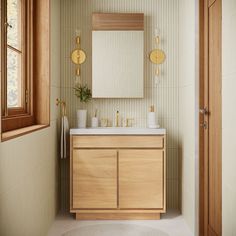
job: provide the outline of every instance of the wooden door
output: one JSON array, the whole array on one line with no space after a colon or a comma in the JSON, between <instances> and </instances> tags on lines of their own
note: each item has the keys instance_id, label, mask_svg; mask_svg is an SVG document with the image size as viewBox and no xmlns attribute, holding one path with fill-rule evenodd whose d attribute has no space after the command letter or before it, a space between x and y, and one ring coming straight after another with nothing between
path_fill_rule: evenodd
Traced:
<instances>
[{"instance_id":1,"label":"wooden door","mask_svg":"<svg viewBox=\"0 0 236 236\"><path fill-rule=\"evenodd\" d=\"M161 150L120 150L119 153L119 207L122 209L132 208L139 209L149 209L151 208L160 209L164 208L164 152Z\"/></svg>"},{"instance_id":2,"label":"wooden door","mask_svg":"<svg viewBox=\"0 0 236 236\"><path fill-rule=\"evenodd\" d=\"M84 209L117 208L117 150L85 150L73 149L73 173L72 177L73 191L72 195L73 207L75 209Z\"/></svg>"},{"instance_id":3,"label":"wooden door","mask_svg":"<svg viewBox=\"0 0 236 236\"><path fill-rule=\"evenodd\" d=\"M222 4L221 0L209 0L204 6L205 35L204 50L204 73L202 85L204 99L200 98L202 107L201 111L201 125L200 132L202 133L201 137L203 138L202 147L200 160L203 167L203 174L200 189L205 193L200 195L201 204L202 208L200 217L203 217L202 226L200 226L200 235L218 236L222 236L222 156L222 96L221 92L222 88L222 65L221 61L222 59L221 52L222 48L221 44L222 32Z\"/></svg>"}]
</instances>

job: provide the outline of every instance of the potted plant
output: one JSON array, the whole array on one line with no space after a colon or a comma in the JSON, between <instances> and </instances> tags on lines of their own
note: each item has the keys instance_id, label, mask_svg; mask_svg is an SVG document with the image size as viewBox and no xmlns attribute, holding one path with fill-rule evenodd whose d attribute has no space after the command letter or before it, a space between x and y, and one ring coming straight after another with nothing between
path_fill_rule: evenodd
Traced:
<instances>
[{"instance_id":1,"label":"potted plant","mask_svg":"<svg viewBox=\"0 0 236 236\"><path fill-rule=\"evenodd\" d=\"M91 90L86 86L88 85L83 86L80 84L79 84L74 87L75 93L75 94L79 99L81 103L86 103L90 101L92 97L92 95ZM87 110L83 109L78 109L77 112L77 124L78 128L86 128L87 118Z\"/></svg>"}]
</instances>

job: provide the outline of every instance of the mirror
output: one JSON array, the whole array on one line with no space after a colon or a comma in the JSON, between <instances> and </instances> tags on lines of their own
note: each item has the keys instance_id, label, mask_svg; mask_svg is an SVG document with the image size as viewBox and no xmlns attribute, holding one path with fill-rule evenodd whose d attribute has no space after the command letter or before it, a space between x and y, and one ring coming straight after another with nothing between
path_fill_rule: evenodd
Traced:
<instances>
[{"instance_id":1,"label":"mirror","mask_svg":"<svg viewBox=\"0 0 236 236\"><path fill-rule=\"evenodd\" d=\"M144 66L144 30L123 30L105 30L103 31L92 31L92 90L93 98L143 98L144 94L143 88Z\"/></svg>"}]
</instances>

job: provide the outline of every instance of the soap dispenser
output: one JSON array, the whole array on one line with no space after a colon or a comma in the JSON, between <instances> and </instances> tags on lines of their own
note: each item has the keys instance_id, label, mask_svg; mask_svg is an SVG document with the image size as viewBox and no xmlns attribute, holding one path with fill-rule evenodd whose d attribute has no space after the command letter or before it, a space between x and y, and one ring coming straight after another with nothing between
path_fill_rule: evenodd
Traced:
<instances>
[{"instance_id":1,"label":"soap dispenser","mask_svg":"<svg viewBox=\"0 0 236 236\"><path fill-rule=\"evenodd\" d=\"M153 104L151 107L150 105L150 109L148 113L148 128L158 128L160 127L156 121L156 115L155 111L154 106Z\"/></svg>"}]
</instances>

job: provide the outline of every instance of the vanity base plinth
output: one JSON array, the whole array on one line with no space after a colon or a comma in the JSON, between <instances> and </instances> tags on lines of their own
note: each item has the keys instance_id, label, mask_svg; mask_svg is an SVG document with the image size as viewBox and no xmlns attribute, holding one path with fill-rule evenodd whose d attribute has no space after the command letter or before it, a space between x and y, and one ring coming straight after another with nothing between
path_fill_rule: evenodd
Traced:
<instances>
[{"instance_id":1,"label":"vanity base plinth","mask_svg":"<svg viewBox=\"0 0 236 236\"><path fill-rule=\"evenodd\" d=\"M76 220L160 220L160 213L76 213Z\"/></svg>"}]
</instances>

